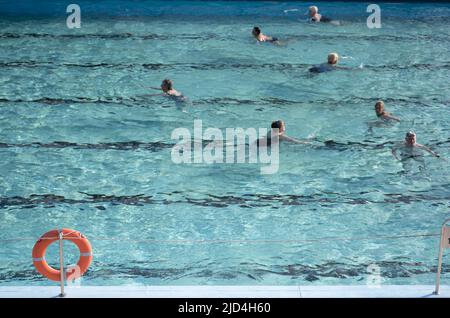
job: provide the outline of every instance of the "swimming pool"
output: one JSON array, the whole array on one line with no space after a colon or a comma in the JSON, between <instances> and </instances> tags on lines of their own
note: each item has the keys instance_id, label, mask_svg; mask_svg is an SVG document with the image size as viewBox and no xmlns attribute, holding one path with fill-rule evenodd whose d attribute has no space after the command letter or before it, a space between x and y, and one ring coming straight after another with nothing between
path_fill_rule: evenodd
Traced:
<instances>
[{"instance_id":1,"label":"swimming pool","mask_svg":"<svg viewBox=\"0 0 450 318\"><path fill-rule=\"evenodd\" d=\"M450 157L450 91L449 86L450 4L382 4L382 29L367 29L367 4L319 2L322 13L343 21L342 26L305 23L308 3L284 2L128 1L78 1L82 11L81 29L67 29L65 3L44 1L35 9L30 0L17 3L1 0L0 5L0 59L0 285L53 285L35 271L30 258L35 239L49 230L61 226L79 230L91 240L95 260L81 282L85 285L273 285L366 284L372 268L380 271L382 284L433 284L437 259L438 237L434 235L450 211L450 172L446 161L426 156L424 170L405 168L390 155L392 143L402 140L407 130L417 131L419 143L427 144L444 157ZM271 121L284 118L289 136L313 139L313 146L281 144L279 172L272 175L261 175L256 164L174 164L171 160L171 132L178 127L193 128L193 119L202 119L204 127L269 127ZM146 86L157 86L167 76L191 100L184 111L165 97L150 96ZM368 122L375 120L374 102L383 98L387 109L403 120L397 124L368 131ZM336 51L343 57L340 63L353 68L314 76L308 73L309 66L324 62L328 53ZM255 43L250 34L252 27L259 24L265 33L289 40L286 46ZM67 243L67 263L77 260L76 250ZM448 282L450 268L444 264L442 283ZM52 248L47 259L56 264L56 247Z\"/></svg>"}]
</instances>

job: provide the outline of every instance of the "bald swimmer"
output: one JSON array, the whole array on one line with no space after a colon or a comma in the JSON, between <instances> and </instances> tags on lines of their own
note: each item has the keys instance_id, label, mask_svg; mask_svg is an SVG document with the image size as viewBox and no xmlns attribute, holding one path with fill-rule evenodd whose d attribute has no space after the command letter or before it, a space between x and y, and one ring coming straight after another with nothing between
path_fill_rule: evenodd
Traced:
<instances>
[{"instance_id":1,"label":"bald swimmer","mask_svg":"<svg viewBox=\"0 0 450 318\"><path fill-rule=\"evenodd\" d=\"M395 158L400 161L404 162L405 160L412 159L420 161L423 156L423 150L429 153L435 157L440 157L440 155L436 153L429 148L416 142L417 138L415 132L410 131L405 134L405 141L396 145L392 149L392 153ZM398 150L400 150L400 159L397 155Z\"/></svg>"}]
</instances>

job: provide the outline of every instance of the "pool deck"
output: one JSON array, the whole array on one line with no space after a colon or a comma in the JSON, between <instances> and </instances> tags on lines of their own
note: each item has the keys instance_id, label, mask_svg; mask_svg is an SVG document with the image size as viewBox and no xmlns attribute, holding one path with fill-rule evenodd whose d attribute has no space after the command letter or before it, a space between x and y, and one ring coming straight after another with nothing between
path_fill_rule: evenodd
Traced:
<instances>
[{"instance_id":1,"label":"pool deck","mask_svg":"<svg viewBox=\"0 0 450 318\"><path fill-rule=\"evenodd\" d=\"M440 295L433 295L434 286L430 285L385 285L378 287L363 285L353 286L96 286L66 287L66 298L450 298L450 286L441 286ZM0 288L0 298L54 298L59 296L59 286L5 286Z\"/></svg>"}]
</instances>

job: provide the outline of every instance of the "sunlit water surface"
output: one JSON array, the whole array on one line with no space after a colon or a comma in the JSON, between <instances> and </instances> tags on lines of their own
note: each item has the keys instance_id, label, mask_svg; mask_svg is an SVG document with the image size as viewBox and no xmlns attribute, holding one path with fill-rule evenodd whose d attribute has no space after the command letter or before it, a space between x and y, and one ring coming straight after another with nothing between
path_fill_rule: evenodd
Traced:
<instances>
[{"instance_id":1,"label":"sunlit water surface","mask_svg":"<svg viewBox=\"0 0 450 318\"><path fill-rule=\"evenodd\" d=\"M364 4L320 3L322 13L343 22L341 26L305 23L306 3L238 2L136 2L128 1L79 2L82 10L82 28L69 30L65 24L65 3L44 1L34 12L29 0L17 5L5 0L0 4L0 285L52 285L32 268L31 250L37 237L56 226L76 229L87 235L93 246L95 260L81 282L86 285L122 285L127 284L172 285L199 284L227 285L364 284L372 278L370 270L380 271L382 284L433 284L437 259L437 234L444 219L449 216L450 182L449 162L426 155L424 169L416 162L404 167L390 155L393 143L402 140L407 130L417 131L418 142L429 145L444 157L450 157L450 92L449 88L450 6L443 4L382 4L382 29L370 29L365 25L368 14ZM281 145L279 173L262 176L259 164L173 164L171 131L180 126L193 130L193 119L201 119L204 127L268 128L273 120L285 119L288 136L311 140L313 145ZM156 96L147 86L158 86L163 78L170 78L190 102L181 106L163 97ZM368 123L377 119L372 108L377 99L384 99L387 109L402 120L393 126L368 129ZM341 54L340 64L351 69L310 76L307 68L325 61L329 51ZM256 44L249 34L255 24L266 33L287 41L286 45ZM77 262L77 250L70 244L65 245L67 263ZM46 257L53 266L57 264L56 243ZM444 284L450 267L444 266Z\"/></svg>"}]
</instances>

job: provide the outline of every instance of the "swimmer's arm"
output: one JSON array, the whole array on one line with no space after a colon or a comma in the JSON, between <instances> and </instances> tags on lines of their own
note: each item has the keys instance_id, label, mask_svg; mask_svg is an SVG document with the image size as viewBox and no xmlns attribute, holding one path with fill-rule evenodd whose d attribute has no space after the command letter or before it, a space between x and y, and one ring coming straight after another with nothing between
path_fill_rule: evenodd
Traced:
<instances>
[{"instance_id":1,"label":"swimmer's arm","mask_svg":"<svg viewBox=\"0 0 450 318\"><path fill-rule=\"evenodd\" d=\"M396 153L398 149L398 146L394 146L391 151L393 156L399 161L401 161L398 157Z\"/></svg>"},{"instance_id":2,"label":"swimmer's arm","mask_svg":"<svg viewBox=\"0 0 450 318\"><path fill-rule=\"evenodd\" d=\"M143 96L165 96L165 93L160 93L158 94L146 94Z\"/></svg>"},{"instance_id":3,"label":"swimmer's arm","mask_svg":"<svg viewBox=\"0 0 450 318\"><path fill-rule=\"evenodd\" d=\"M400 119L397 117L393 116L389 114L390 115L385 115L385 118L393 120L400 122Z\"/></svg>"},{"instance_id":4,"label":"swimmer's arm","mask_svg":"<svg viewBox=\"0 0 450 318\"><path fill-rule=\"evenodd\" d=\"M290 142L298 144L310 144L312 143L308 142L297 139L287 136L279 136L280 140L284 140Z\"/></svg>"},{"instance_id":5,"label":"swimmer's arm","mask_svg":"<svg viewBox=\"0 0 450 318\"><path fill-rule=\"evenodd\" d=\"M161 90L161 88L159 87L147 87L150 89L157 90Z\"/></svg>"},{"instance_id":6,"label":"swimmer's arm","mask_svg":"<svg viewBox=\"0 0 450 318\"><path fill-rule=\"evenodd\" d=\"M334 66L334 68L339 69L345 70L349 70L354 69L352 67L344 66Z\"/></svg>"},{"instance_id":7,"label":"swimmer's arm","mask_svg":"<svg viewBox=\"0 0 450 318\"><path fill-rule=\"evenodd\" d=\"M432 155L439 158L440 156L440 155L433 151L429 148L423 145L419 144L417 144L417 147L421 148L426 151L430 153Z\"/></svg>"}]
</instances>

